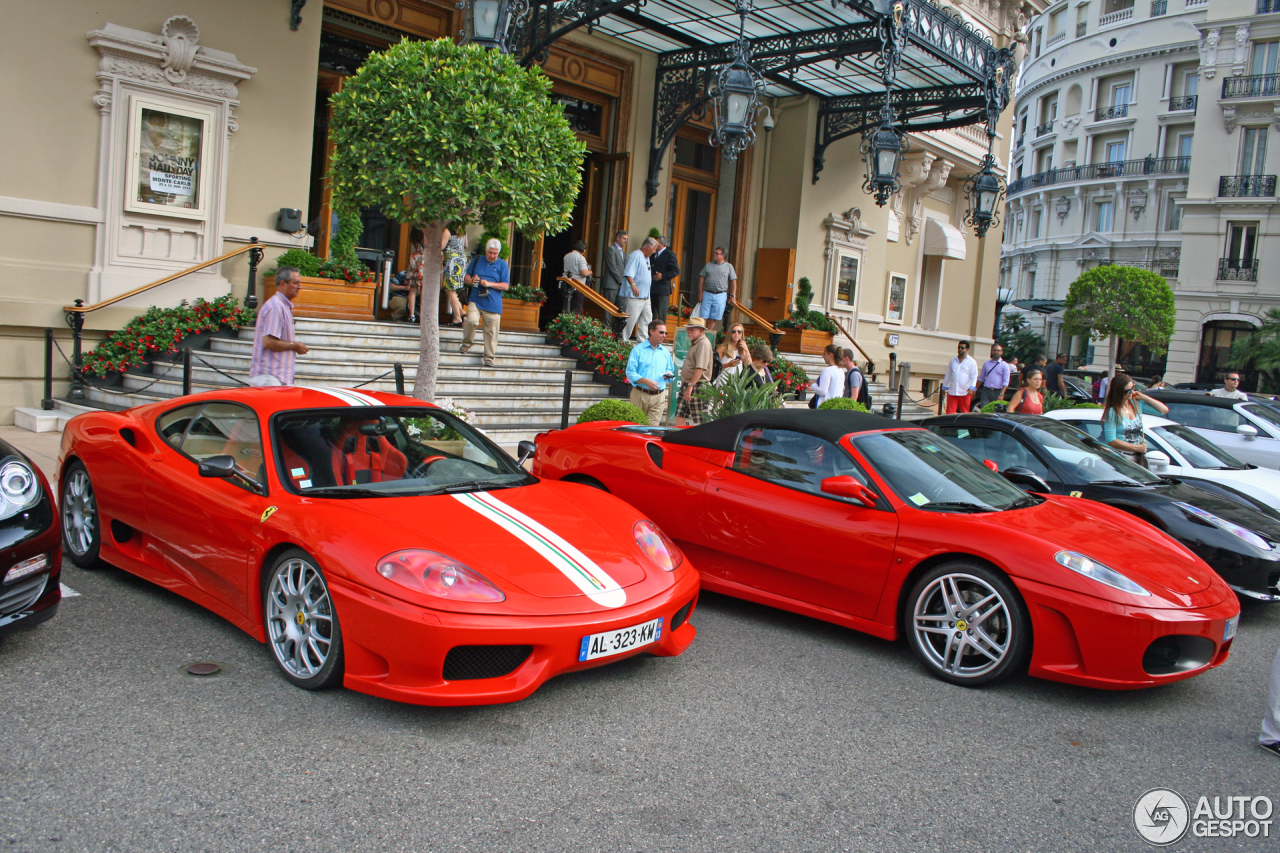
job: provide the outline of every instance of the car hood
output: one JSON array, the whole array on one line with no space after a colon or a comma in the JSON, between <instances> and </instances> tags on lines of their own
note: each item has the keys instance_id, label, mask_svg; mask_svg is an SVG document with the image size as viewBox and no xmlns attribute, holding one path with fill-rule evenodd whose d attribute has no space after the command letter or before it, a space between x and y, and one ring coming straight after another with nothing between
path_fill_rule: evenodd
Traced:
<instances>
[{"instance_id":1,"label":"car hood","mask_svg":"<svg viewBox=\"0 0 1280 853\"><path fill-rule=\"evenodd\" d=\"M994 516L1006 516L1000 526L1006 531L1001 538L1006 540L1013 515L1023 515L1015 523L1020 531L1033 530L1036 538L1052 549L1048 559L1059 550L1076 551L1124 575L1156 596L1178 606L1209 605L1203 595L1216 585L1217 575L1206 563L1184 546L1154 527L1122 511L1095 501L1048 495L1044 504ZM1059 579L1050 582L1101 597L1152 607L1150 600L1116 590L1078 574L1053 562L1049 571ZM1024 574L1016 564L1009 567L1012 575ZM1027 575L1031 579L1048 580L1043 576Z\"/></svg>"},{"instance_id":2,"label":"car hood","mask_svg":"<svg viewBox=\"0 0 1280 853\"><path fill-rule=\"evenodd\" d=\"M1254 532L1271 542L1280 542L1280 520L1228 498L1197 487L1188 482L1166 482L1148 489L1152 493L1170 502L1183 502L1202 509ZM1238 548L1246 549L1252 554L1256 549L1231 534L1225 534L1234 542L1239 542ZM1162 507L1162 511L1184 513L1181 509L1169 503Z\"/></svg>"},{"instance_id":3,"label":"car hood","mask_svg":"<svg viewBox=\"0 0 1280 853\"><path fill-rule=\"evenodd\" d=\"M506 591L518 590L541 599L587 598L604 608L620 607L628 601L627 589L646 580L645 557L636 544L630 529L641 516L611 498L603 511L582 506L582 487L544 480L531 486L449 495L352 499L349 503L402 531L386 540L404 542L395 549L424 548L448 555L477 571ZM589 496L608 497L596 492Z\"/></svg>"}]
</instances>

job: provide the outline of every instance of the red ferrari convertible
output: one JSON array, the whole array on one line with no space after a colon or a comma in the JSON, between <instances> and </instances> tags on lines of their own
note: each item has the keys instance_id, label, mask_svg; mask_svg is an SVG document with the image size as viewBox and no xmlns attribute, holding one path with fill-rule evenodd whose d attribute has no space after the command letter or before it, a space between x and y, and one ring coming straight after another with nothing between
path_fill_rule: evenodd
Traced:
<instances>
[{"instance_id":1,"label":"red ferrari convertible","mask_svg":"<svg viewBox=\"0 0 1280 853\"><path fill-rule=\"evenodd\" d=\"M435 406L392 394L292 387L204 393L118 412L82 414L67 424L61 450L61 508L66 553L85 569L102 560L166 587L218 613L268 645L286 678L307 690L337 685L399 701L437 705L494 703L522 699L552 676L644 652L666 657L681 654L696 635L689 618L698 594L699 576L661 529L621 501L573 485L537 481L475 429Z\"/></svg>"},{"instance_id":2,"label":"red ferrari convertible","mask_svg":"<svg viewBox=\"0 0 1280 853\"><path fill-rule=\"evenodd\" d=\"M698 563L704 588L822 619L892 640L904 633L918 659L935 675L954 684L980 685L1023 670L1046 679L1113 689L1144 687L1192 677L1225 661L1238 623L1239 602L1231 590L1200 558L1155 528L1107 505L1068 497L1031 495L925 430L871 415L845 412L770 410L733 416L688 429L664 429L596 422L538 436L534 469L539 476L577 482L613 493L655 521Z\"/></svg>"}]
</instances>

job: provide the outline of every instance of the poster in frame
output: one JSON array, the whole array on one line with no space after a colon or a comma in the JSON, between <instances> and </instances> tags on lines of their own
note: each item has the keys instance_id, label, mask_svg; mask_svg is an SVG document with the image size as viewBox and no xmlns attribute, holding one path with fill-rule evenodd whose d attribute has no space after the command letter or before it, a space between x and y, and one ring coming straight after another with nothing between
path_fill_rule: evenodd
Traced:
<instances>
[{"instance_id":1,"label":"poster in frame","mask_svg":"<svg viewBox=\"0 0 1280 853\"><path fill-rule=\"evenodd\" d=\"M839 303L852 307L856 307L857 303L861 261L861 255L841 251L837 254L836 281L836 298Z\"/></svg>"},{"instance_id":2,"label":"poster in frame","mask_svg":"<svg viewBox=\"0 0 1280 853\"><path fill-rule=\"evenodd\" d=\"M125 207L128 211L204 220L209 216L208 182L212 133L215 125L215 115L213 111L133 95L130 102L129 121L129 160L126 166Z\"/></svg>"},{"instance_id":3,"label":"poster in frame","mask_svg":"<svg viewBox=\"0 0 1280 853\"><path fill-rule=\"evenodd\" d=\"M903 319L908 278L905 275L889 271L889 278L884 319L885 323L901 324Z\"/></svg>"}]
</instances>

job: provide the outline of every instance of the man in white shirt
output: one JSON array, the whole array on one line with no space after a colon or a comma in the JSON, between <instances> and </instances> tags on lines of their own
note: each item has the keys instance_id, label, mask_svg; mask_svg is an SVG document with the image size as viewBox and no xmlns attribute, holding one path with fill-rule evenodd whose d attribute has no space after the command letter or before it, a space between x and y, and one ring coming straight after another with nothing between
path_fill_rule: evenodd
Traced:
<instances>
[{"instance_id":1,"label":"man in white shirt","mask_svg":"<svg viewBox=\"0 0 1280 853\"><path fill-rule=\"evenodd\" d=\"M1234 372L1227 375L1224 382L1225 388L1215 389L1208 393L1210 396L1235 399L1247 401L1249 398L1247 393L1240 390L1240 379L1239 374Z\"/></svg>"},{"instance_id":2,"label":"man in white shirt","mask_svg":"<svg viewBox=\"0 0 1280 853\"><path fill-rule=\"evenodd\" d=\"M969 413L978 374L978 367L975 360L969 354L969 342L964 340L957 343L957 355L950 360L943 382L943 390L947 393L946 414Z\"/></svg>"},{"instance_id":3,"label":"man in white shirt","mask_svg":"<svg viewBox=\"0 0 1280 853\"><path fill-rule=\"evenodd\" d=\"M630 339L633 332L639 331L642 335L653 317L650 300L651 276L648 260L657 248L657 240L648 237L637 251L631 252L624 269L624 279L620 292L628 317L621 337L624 341Z\"/></svg>"}]
</instances>

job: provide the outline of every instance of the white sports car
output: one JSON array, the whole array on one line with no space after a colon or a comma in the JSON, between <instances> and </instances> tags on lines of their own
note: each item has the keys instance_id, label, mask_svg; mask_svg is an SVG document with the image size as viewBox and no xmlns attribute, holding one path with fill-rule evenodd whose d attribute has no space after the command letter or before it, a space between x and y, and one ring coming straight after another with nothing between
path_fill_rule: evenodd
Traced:
<instances>
[{"instance_id":1,"label":"white sports car","mask_svg":"<svg viewBox=\"0 0 1280 853\"><path fill-rule=\"evenodd\" d=\"M1177 422L1153 415L1143 415L1144 429L1151 451L1146 456L1152 473L1194 480L1205 480L1233 488L1272 507L1280 507L1280 471L1244 463L1199 433ZM1068 422L1101 441L1101 409L1062 409L1048 413L1047 417Z\"/></svg>"}]
</instances>

